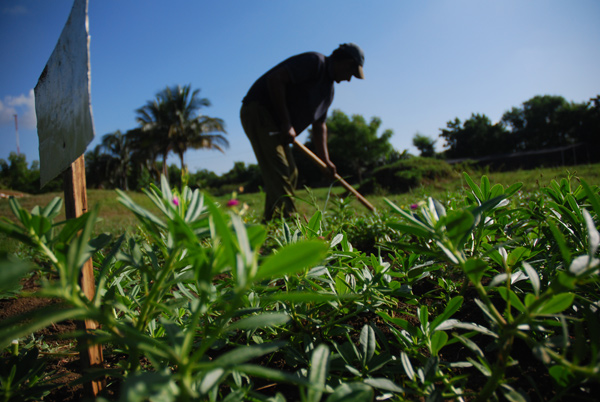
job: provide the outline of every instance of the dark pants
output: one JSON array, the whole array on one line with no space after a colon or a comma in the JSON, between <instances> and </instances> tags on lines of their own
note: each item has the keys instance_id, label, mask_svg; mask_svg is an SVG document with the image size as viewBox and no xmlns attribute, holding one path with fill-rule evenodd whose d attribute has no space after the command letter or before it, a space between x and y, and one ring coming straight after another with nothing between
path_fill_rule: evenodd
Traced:
<instances>
[{"instance_id":1,"label":"dark pants","mask_svg":"<svg viewBox=\"0 0 600 402\"><path fill-rule=\"evenodd\" d=\"M264 181L266 195L264 216L265 220L269 220L274 216L286 216L295 211L293 199L295 188L297 184L298 172L291 150L291 145L283 142L283 136L279 134L271 135L273 133L279 132L279 128L266 108L255 102L251 102L242 106L240 115L243 128L252 145Z\"/></svg>"}]
</instances>

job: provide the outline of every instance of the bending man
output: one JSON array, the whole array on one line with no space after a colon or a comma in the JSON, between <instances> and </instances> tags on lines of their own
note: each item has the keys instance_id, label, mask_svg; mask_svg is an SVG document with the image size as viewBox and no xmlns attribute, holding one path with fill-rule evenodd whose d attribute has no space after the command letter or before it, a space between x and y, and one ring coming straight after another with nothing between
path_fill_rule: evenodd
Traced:
<instances>
[{"instance_id":1,"label":"bending man","mask_svg":"<svg viewBox=\"0 0 600 402\"><path fill-rule=\"evenodd\" d=\"M301 132L311 125L316 154L324 161L332 175L336 173L336 168L328 156L326 117L334 96L334 82L350 81L352 76L363 79L364 54L360 46L350 43L341 45L329 56L314 52L303 53L286 59L259 78L251 87L244 99L240 114L243 128L251 143L264 181L266 196L264 216L265 220L269 220L274 216L286 216L295 211L293 198L298 176L298 171L292 155L290 145Z\"/></svg>"}]
</instances>

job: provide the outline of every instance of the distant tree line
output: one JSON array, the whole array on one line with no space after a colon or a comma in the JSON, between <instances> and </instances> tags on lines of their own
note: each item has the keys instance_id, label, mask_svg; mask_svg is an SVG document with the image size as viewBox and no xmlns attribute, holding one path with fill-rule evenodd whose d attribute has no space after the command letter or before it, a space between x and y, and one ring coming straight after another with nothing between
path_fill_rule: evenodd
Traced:
<instances>
[{"instance_id":1,"label":"distant tree line","mask_svg":"<svg viewBox=\"0 0 600 402\"><path fill-rule=\"evenodd\" d=\"M446 128L440 129L440 136L444 141L444 151L437 156L446 159L482 158L487 156L519 153L533 151L547 150L560 147L581 145L584 150L598 149L600 142L600 95L587 102L580 103L568 102L561 96L544 95L531 98L518 107L513 107L504 114L499 122L493 124L485 114L474 113L464 122L457 118L448 122ZM413 139L413 143L424 156L431 156L434 141L418 133ZM581 160L581 162L594 162L600 160L597 152L585 154L587 160Z\"/></svg>"},{"instance_id":2,"label":"distant tree line","mask_svg":"<svg viewBox=\"0 0 600 402\"><path fill-rule=\"evenodd\" d=\"M405 150L401 152L394 149L390 142L393 132L388 129L380 133L381 119L373 116L369 122L361 115L348 116L339 110L333 110L327 120L329 153L339 172L348 182L361 185L364 191L403 191L418 185L425 180L438 180L452 173L445 161L492 158L496 155L509 155L580 144L587 156L579 158L579 163L597 162L600 158L597 150L600 143L600 95L584 103L567 102L562 96L536 96L505 113L499 122L494 124L485 114L474 114L464 122L457 118L448 122L446 127L440 129L439 137L444 140L443 152L435 153L436 141L418 132L413 138L413 145L421 152L417 160ZM100 144L85 154L88 188L119 188L127 190L138 190L158 181L161 174L165 174L173 186L179 186L184 181L192 187L198 187L215 194L243 191L252 192L260 190L263 183L258 165L236 162L230 171L220 175L206 169L190 172L186 168L184 157L187 149L214 149L223 152L228 146L224 122L220 119L206 116L198 112L211 104L207 99L199 97L199 90L192 91L190 86L168 87L157 93L156 97L135 111L138 126L124 133L119 130L104 135ZM24 155L12 153L7 161L0 159L0 187L34 193L39 192L39 165L36 160L29 169ZM328 184L318 167L298 150L293 150L300 173L299 185L314 187ZM55 191L61 188L62 179L60 177L45 186L44 191ZM179 157L179 166L166 164L167 157L172 153ZM310 129L304 145L312 147L312 135Z\"/></svg>"}]
</instances>

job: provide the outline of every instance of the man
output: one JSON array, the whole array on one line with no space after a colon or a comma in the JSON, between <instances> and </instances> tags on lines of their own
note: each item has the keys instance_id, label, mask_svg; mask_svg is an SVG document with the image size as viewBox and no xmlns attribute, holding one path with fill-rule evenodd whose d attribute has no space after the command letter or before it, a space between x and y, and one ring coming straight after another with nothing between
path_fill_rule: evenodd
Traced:
<instances>
[{"instance_id":1,"label":"man","mask_svg":"<svg viewBox=\"0 0 600 402\"><path fill-rule=\"evenodd\" d=\"M352 76L363 79L364 54L361 48L354 43L340 45L329 57L316 52L309 52L290 57L267 72L254 83L243 100L240 116L243 127L252 145L264 180L266 196L264 218L268 221L274 216L286 216L295 211L293 198L298 176L297 168L292 155L290 145L301 132L311 124L316 153L327 166L330 174L334 175L337 169L328 156L326 117L334 96L334 82L350 81Z\"/></svg>"}]
</instances>

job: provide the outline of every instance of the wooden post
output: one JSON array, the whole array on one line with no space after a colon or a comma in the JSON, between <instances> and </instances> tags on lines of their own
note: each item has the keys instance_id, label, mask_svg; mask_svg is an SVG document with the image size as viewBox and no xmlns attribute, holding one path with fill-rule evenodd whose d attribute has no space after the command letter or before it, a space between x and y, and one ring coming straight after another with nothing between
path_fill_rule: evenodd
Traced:
<instances>
[{"instance_id":1,"label":"wooden post","mask_svg":"<svg viewBox=\"0 0 600 402\"><path fill-rule=\"evenodd\" d=\"M84 155L81 155L64 173L64 186L65 208L66 218L69 219L77 218L87 212L87 198ZM90 368L102 368L103 364L102 345L93 345L89 344L86 350L80 351L80 358L84 372ZM91 258L84 263L80 277L80 285L85 295L92 301L95 294L95 283L93 269L93 262ZM96 397L105 386L105 380L94 380L85 385L87 393ZM86 320L83 322L78 322L78 326L82 329L89 331L95 330L99 327L98 323L92 320Z\"/></svg>"}]
</instances>

